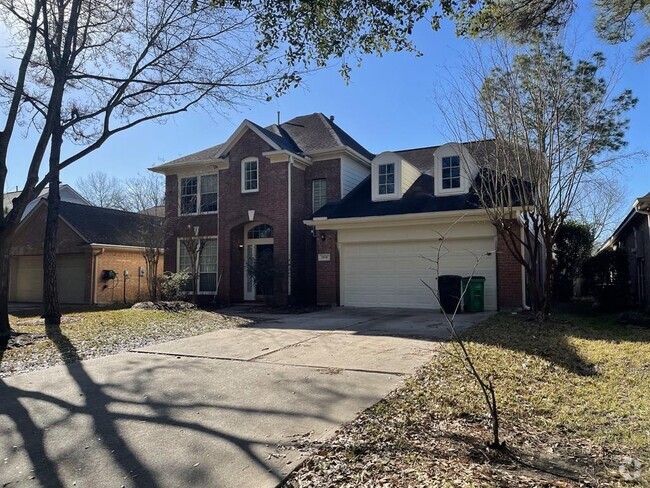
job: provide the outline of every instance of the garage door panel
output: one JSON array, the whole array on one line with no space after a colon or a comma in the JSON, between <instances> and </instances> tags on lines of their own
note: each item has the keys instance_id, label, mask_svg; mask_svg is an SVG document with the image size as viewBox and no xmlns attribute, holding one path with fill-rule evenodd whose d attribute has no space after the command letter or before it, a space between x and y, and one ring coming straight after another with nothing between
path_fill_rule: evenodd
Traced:
<instances>
[{"instance_id":1,"label":"garage door panel","mask_svg":"<svg viewBox=\"0 0 650 488\"><path fill-rule=\"evenodd\" d=\"M413 242L347 243L341 245L342 305L351 306L426 308L435 309L439 308L429 289L422 283L422 279L435 288L436 282L435 261L437 253L437 242ZM440 254L440 274L453 274L466 276L471 273L475 265L477 257L482 257L474 272L475 275L486 277L485 306L487 310L496 310L496 262L494 256L494 240L490 238L448 241ZM491 256L484 256L489 252L493 252Z\"/></svg>"},{"instance_id":2,"label":"garage door panel","mask_svg":"<svg viewBox=\"0 0 650 488\"><path fill-rule=\"evenodd\" d=\"M19 302L41 302L43 285L43 256L19 256L12 260L12 268L11 275L13 280L11 301ZM71 304L84 303L86 287L86 258L82 256L58 256L57 261L57 274L60 303L67 303Z\"/></svg>"}]
</instances>

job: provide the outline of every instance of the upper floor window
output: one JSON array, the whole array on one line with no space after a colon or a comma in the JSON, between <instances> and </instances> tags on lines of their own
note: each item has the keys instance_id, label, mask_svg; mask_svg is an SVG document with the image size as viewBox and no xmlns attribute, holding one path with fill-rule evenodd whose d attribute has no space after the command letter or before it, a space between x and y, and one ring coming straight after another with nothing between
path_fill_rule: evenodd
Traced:
<instances>
[{"instance_id":1,"label":"upper floor window","mask_svg":"<svg viewBox=\"0 0 650 488\"><path fill-rule=\"evenodd\" d=\"M387 195L395 193L395 163L389 163L387 164L382 164L378 166L378 195Z\"/></svg>"},{"instance_id":2,"label":"upper floor window","mask_svg":"<svg viewBox=\"0 0 650 488\"><path fill-rule=\"evenodd\" d=\"M218 179L216 174L210 175L201 176L200 181L200 205L201 213L210 212L216 212L218 209Z\"/></svg>"},{"instance_id":3,"label":"upper floor window","mask_svg":"<svg viewBox=\"0 0 650 488\"><path fill-rule=\"evenodd\" d=\"M460 157L457 156L442 157L442 189L453 189L461 187L460 170Z\"/></svg>"},{"instance_id":4,"label":"upper floor window","mask_svg":"<svg viewBox=\"0 0 650 488\"><path fill-rule=\"evenodd\" d=\"M316 179L312 181L312 211L315 212L327 203L326 186L326 179Z\"/></svg>"},{"instance_id":5,"label":"upper floor window","mask_svg":"<svg viewBox=\"0 0 650 488\"><path fill-rule=\"evenodd\" d=\"M257 158L250 158L242 161L242 192L255 192L259 191L259 163Z\"/></svg>"},{"instance_id":6,"label":"upper floor window","mask_svg":"<svg viewBox=\"0 0 650 488\"><path fill-rule=\"evenodd\" d=\"M218 211L218 177L216 173L210 175L196 176L180 178L180 215L188 215L200 213L212 213Z\"/></svg>"},{"instance_id":7,"label":"upper floor window","mask_svg":"<svg viewBox=\"0 0 650 488\"><path fill-rule=\"evenodd\" d=\"M198 179L197 177L180 178L180 213L181 215L197 213L197 201Z\"/></svg>"}]
</instances>

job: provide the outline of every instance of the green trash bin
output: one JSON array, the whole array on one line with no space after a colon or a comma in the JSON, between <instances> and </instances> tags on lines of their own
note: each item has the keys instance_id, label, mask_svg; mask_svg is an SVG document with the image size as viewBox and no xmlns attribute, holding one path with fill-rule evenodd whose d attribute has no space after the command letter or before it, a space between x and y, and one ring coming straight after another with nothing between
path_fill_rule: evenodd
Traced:
<instances>
[{"instance_id":1,"label":"green trash bin","mask_svg":"<svg viewBox=\"0 0 650 488\"><path fill-rule=\"evenodd\" d=\"M464 312L484 312L484 297L485 277L479 276L475 276L473 277L464 277L462 281L463 290L465 290L464 301Z\"/></svg>"}]
</instances>

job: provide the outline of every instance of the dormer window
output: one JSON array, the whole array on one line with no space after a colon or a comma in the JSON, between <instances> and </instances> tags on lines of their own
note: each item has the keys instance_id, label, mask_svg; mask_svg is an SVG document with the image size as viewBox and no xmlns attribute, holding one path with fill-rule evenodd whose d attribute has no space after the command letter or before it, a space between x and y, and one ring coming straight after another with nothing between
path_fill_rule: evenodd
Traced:
<instances>
[{"instance_id":1,"label":"dormer window","mask_svg":"<svg viewBox=\"0 0 650 488\"><path fill-rule=\"evenodd\" d=\"M372 162L371 169L372 201L383 201L400 199L422 173L405 160L398 154L391 152L384 152L374 158Z\"/></svg>"},{"instance_id":2,"label":"dormer window","mask_svg":"<svg viewBox=\"0 0 650 488\"><path fill-rule=\"evenodd\" d=\"M460 178L461 165L459 156L442 157L442 189L453 189L461 187L461 176Z\"/></svg>"},{"instance_id":3,"label":"dormer window","mask_svg":"<svg viewBox=\"0 0 650 488\"><path fill-rule=\"evenodd\" d=\"M448 143L436 148L433 154L434 158L433 170L434 182L434 196L442 196L466 194L470 191L472 182L476 177L478 173L478 167L475 160L464 145L457 143Z\"/></svg>"},{"instance_id":4,"label":"dormer window","mask_svg":"<svg viewBox=\"0 0 650 488\"><path fill-rule=\"evenodd\" d=\"M387 164L380 164L378 167L378 191L379 195L391 195L395 193L395 163L389 163Z\"/></svg>"}]
</instances>

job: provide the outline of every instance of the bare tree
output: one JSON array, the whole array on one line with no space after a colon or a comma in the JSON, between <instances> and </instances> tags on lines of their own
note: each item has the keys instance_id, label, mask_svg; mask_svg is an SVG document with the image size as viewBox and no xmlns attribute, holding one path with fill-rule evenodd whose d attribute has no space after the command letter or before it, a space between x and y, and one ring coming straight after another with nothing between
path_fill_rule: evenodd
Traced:
<instances>
[{"instance_id":1,"label":"bare tree","mask_svg":"<svg viewBox=\"0 0 650 488\"><path fill-rule=\"evenodd\" d=\"M6 117L0 135L0 188L4 188L8 171L8 151L18 123L22 122L39 135L33 150L24 185L10 212L0 220L0 347L9 337L8 307L8 271L10 242L26 206L48 183L57 186L60 171L99 148L111 137L146 121L168 117L202 103L217 113L236 106L247 100L265 95L265 90L286 86L287 70L277 64L270 50L261 54L256 48L252 13L242 11L230 5L198 1L194 7L184 0L119 0L113 3L102 0L0 0L0 20L10 35L14 56L20 61L16 73L2 76L0 80L0 97ZM55 257L55 227L58 220L58 201L55 187L48 208L47 240L44 251L46 272L44 298L52 303L45 315L48 320L58 321ZM42 161L49 147L49 170L40 178ZM77 144L62 152L63 143L69 140Z\"/></svg>"},{"instance_id":2,"label":"bare tree","mask_svg":"<svg viewBox=\"0 0 650 488\"><path fill-rule=\"evenodd\" d=\"M165 183L164 178L160 175L151 172L146 174L130 178L125 179L124 186L126 187L124 208L131 211L142 213L150 213L154 212L156 208L164 206L165 192Z\"/></svg>"},{"instance_id":3,"label":"bare tree","mask_svg":"<svg viewBox=\"0 0 650 488\"><path fill-rule=\"evenodd\" d=\"M146 279L150 300L156 302L159 297L159 262L163 254L165 235L165 229L164 220L155 216L151 216L145 222L142 232L143 232L144 246L142 254L145 261L146 275Z\"/></svg>"},{"instance_id":4,"label":"bare tree","mask_svg":"<svg viewBox=\"0 0 650 488\"><path fill-rule=\"evenodd\" d=\"M591 59L575 60L557 40L547 37L516 53L498 44L492 51L490 60L478 54L465 66L464 74L454 82L442 108L448 126L458 140L478 140L483 142L464 145L480 165L480 176L471 182L482 206L510 251L526 270L533 310L539 318L545 318L549 310L552 252L558 230L574 207L585 187L586 177L599 169L614 166L621 161L620 149L625 146L624 134L628 124L625 114L637 102L629 90L613 95L614 80L601 74L605 65L604 57L597 52Z\"/></svg>"},{"instance_id":5,"label":"bare tree","mask_svg":"<svg viewBox=\"0 0 650 488\"><path fill-rule=\"evenodd\" d=\"M192 294L192 302L196 304L199 286L199 276L200 260L201 254L207 243L208 239L198 234L198 228L194 228L190 225L188 225L188 233L180 240L187 254L189 269L189 273L191 278Z\"/></svg>"},{"instance_id":6,"label":"bare tree","mask_svg":"<svg viewBox=\"0 0 650 488\"><path fill-rule=\"evenodd\" d=\"M449 328L451 336L452 354L476 382L481 390L482 396L491 419L492 429L492 441L487 445L494 449L501 449L505 446L505 442L501 442L500 433L499 411L496 390L490 375L485 375L480 372L465 342L457 330L455 324L456 316L460 311L463 300L470 286L471 280L474 276L480 263L492 255L494 251L489 250L479 254L474 254L468 251L467 256L468 263L471 263L471 271L467 280L460 290L459 296L453 311L449 312L443 305L443 301L438 286L421 280L424 285L431 291ZM438 245L433 247L435 252L432 258L421 256L431 263L436 283L441 275L443 257L449 252L446 246L446 240L452 228L462 220L464 216L461 216L443 232L434 231L438 237Z\"/></svg>"},{"instance_id":7,"label":"bare tree","mask_svg":"<svg viewBox=\"0 0 650 488\"><path fill-rule=\"evenodd\" d=\"M94 205L105 208L125 209L126 205L126 190L124 185L121 180L114 176L111 176L102 171L95 171L83 177L78 178L76 184L77 191L87 200Z\"/></svg>"},{"instance_id":8,"label":"bare tree","mask_svg":"<svg viewBox=\"0 0 650 488\"><path fill-rule=\"evenodd\" d=\"M597 250L613 232L615 227L622 217L621 213L624 209L624 187L617 177L617 173L611 173L607 175L590 177L585 180L581 192L577 196L575 204L571 211L570 216L589 226L594 240L594 246Z\"/></svg>"},{"instance_id":9,"label":"bare tree","mask_svg":"<svg viewBox=\"0 0 650 488\"><path fill-rule=\"evenodd\" d=\"M153 217L146 220L145 228L143 229L144 247L142 255L145 261L146 277L150 300L155 301L159 299L159 263L163 252L165 241L165 226L162 218L157 218L156 209L164 205L164 179L159 175L151 173L126 179L124 183L125 190L124 201L124 209L145 214Z\"/></svg>"}]
</instances>

